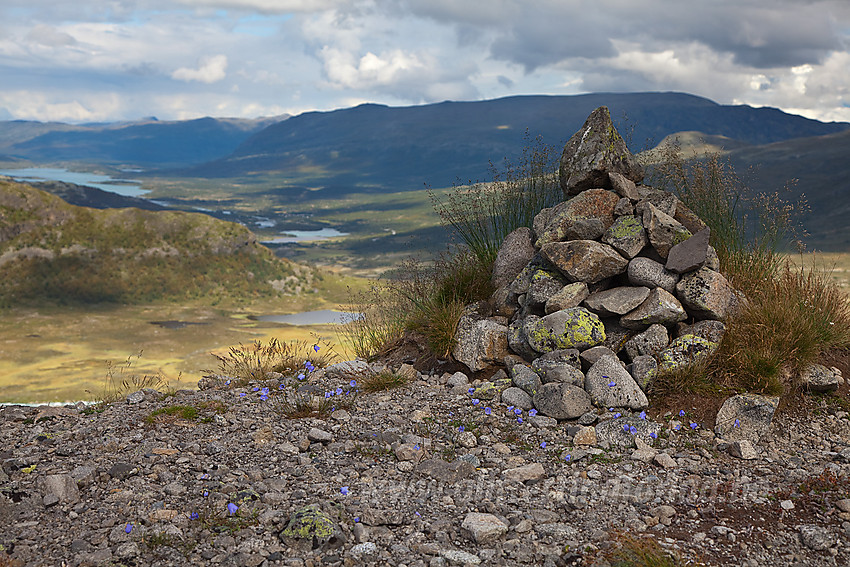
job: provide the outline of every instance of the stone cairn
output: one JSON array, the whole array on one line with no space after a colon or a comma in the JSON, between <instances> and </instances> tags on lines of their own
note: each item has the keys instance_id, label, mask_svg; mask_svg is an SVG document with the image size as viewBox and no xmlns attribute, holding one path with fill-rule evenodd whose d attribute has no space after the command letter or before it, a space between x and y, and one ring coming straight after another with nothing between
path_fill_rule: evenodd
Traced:
<instances>
[{"instance_id":1,"label":"stone cairn","mask_svg":"<svg viewBox=\"0 0 850 567\"><path fill-rule=\"evenodd\" d=\"M583 126L566 144L560 163L560 184L567 199L554 207L542 210L534 219L533 228L519 228L506 237L495 262L492 280L497 289L490 301L469 305L460 322L454 357L475 373L497 363L506 366L472 395L485 400L500 395L503 402L557 419L578 419L594 407L640 410L649 405L645 392L658 372L693 363L716 349L725 330L723 321L745 301L720 272L717 254L709 244L710 229L673 194L642 185L644 173L611 122L607 107L594 110Z\"/></svg>"}]
</instances>

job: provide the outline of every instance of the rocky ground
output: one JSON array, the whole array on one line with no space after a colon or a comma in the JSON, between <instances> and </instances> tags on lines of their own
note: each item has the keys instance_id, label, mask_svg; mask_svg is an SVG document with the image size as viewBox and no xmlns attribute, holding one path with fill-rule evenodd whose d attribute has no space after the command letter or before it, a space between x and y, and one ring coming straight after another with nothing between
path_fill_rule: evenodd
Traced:
<instances>
[{"instance_id":1,"label":"rocky ground","mask_svg":"<svg viewBox=\"0 0 850 567\"><path fill-rule=\"evenodd\" d=\"M802 397L775 416L769 433L755 446L756 455L732 456L723 441L716 438L706 407L662 407L641 415L601 409L577 422L563 422L513 409L496 400L474 399L462 375L419 374L406 366L411 381L404 387L375 393L360 392L364 377L352 370L317 371L303 381L331 406L326 417L286 418L286 380L237 386L222 379L204 379L202 390L161 393L142 390L103 407L2 407L0 421L0 565L232 565L236 566L401 565L607 565L611 553L630 537L649 538L682 557L682 564L729 565L847 565L850 561L850 416L847 412L847 385L835 394ZM606 438L602 431L622 428L623 436ZM626 431L634 426L647 436Z\"/></svg>"}]
</instances>

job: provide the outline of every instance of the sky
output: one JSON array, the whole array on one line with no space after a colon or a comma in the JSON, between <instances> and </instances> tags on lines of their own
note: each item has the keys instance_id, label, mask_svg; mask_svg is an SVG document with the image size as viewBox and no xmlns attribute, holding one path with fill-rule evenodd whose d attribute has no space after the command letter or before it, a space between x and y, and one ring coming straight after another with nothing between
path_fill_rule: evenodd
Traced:
<instances>
[{"instance_id":1,"label":"sky","mask_svg":"<svg viewBox=\"0 0 850 567\"><path fill-rule=\"evenodd\" d=\"M251 118L348 107L367 102L404 106L452 100L479 100L526 94L570 95L591 92L680 91L702 96L723 104L769 106L823 121L850 121L850 0L141 0L1 0L0 5L0 120L20 119L71 123L134 120L153 116L166 121L206 116Z\"/></svg>"}]
</instances>

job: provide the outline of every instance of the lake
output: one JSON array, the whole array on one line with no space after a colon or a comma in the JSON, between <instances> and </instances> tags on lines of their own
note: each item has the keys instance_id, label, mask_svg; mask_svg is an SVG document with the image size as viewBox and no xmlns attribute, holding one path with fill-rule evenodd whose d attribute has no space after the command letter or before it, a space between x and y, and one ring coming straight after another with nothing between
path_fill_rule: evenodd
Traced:
<instances>
[{"instance_id":1,"label":"lake","mask_svg":"<svg viewBox=\"0 0 850 567\"><path fill-rule=\"evenodd\" d=\"M347 236L348 233L341 232L333 228L325 228L318 230L287 230L284 235L260 241L263 244L275 244L292 243L310 241L318 241L341 236Z\"/></svg>"},{"instance_id":2,"label":"lake","mask_svg":"<svg viewBox=\"0 0 850 567\"><path fill-rule=\"evenodd\" d=\"M282 315L266 315L252 316L251 319L266 322L283 323L291 325L316 325L339 324L347 322L359 316L356 314L331 310L321 310Z\"/></svg>"},{"instance_id":3,"label":"lake","mask_svg":"<svg viewBox=\"0 0 850 567\"><path fill-rule=\"evenodd\" d=\"M135 180L115 179L107 175L83 172L73 172L63 168L39 168L28 168L0 170L0 175L8 176L21 182L57 181L92 187L124 196L137 197L145 194L150 191L141 189L140 182Z\"/></svg>"}]
</instances>

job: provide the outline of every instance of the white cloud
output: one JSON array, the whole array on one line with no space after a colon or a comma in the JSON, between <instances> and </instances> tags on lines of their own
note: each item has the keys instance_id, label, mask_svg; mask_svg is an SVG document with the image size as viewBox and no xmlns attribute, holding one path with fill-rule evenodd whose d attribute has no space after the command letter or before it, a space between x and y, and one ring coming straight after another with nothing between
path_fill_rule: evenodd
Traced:
<instances>
[{"instance_id":1,"label":"white cloud","mask_svg":"<svg viewBox=\"0 0 850 567\"><path fill-rule=\"evenodd\" d=\"M226 76L226 72L228 61L226 55L220 54L214 56L204 57L200 60L200 64L198 68L181 67L174 71L171 75L174 79L188 82L195 81L210 84L223 80Z\"/></svg>"}]
</instances>

